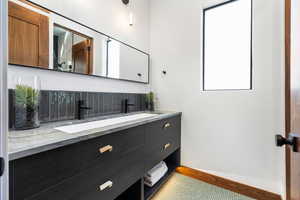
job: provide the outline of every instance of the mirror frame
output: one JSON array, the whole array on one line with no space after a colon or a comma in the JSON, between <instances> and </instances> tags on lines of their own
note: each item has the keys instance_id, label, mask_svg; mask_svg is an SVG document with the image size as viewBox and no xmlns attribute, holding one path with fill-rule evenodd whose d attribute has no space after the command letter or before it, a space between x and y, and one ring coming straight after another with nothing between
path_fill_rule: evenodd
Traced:
<instances>
[{"instance_id":1,"label":"mirror frame","mask_svg":"<svg viewBox=\"0 0 300 200\"><path fill-rule=\"evenodd\" d=\"M124 42L109 35L99 31L86 25L68 17L50 9L40 5L36 3L29 0L24 0L28 3L38 7L49 12L57 15L77 24L82 26L106 37L109 39L112 39L137 51L144 54L148 57L148 64L147 69L148 73L147 82L138 81L125 79L119 78L113 78L105 76L84 74L76 72L71 72L57 71L52 69L30 66L15 64L7 63L10 65L15 66L32 68L40 70L44 70L61 73L75 74L80 75L92 77L96 77L113 80L117 80L130 82L144 84L149 84L150 82L150 54L143 51L135 47ZM59 24L53 23L53 25L57 25L63 27L65 26ZM51 37L50 34L49 37Z\"/></svg>"}]
</instances>

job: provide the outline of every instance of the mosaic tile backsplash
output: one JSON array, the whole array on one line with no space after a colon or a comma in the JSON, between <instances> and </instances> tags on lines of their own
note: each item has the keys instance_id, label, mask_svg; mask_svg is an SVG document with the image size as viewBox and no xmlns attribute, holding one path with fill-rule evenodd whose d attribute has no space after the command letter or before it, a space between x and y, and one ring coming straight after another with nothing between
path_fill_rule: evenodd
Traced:
<instances>
[{"instance_id":1,"label":"mosaic tile backsplash","mask_svg":"<svg viewBox=\"0 0 300 200\"><path fill-rule=\"evenodd\" d=\"M142 111L146 111L146 94L117 93L110 93L88 92L62 91L41 91L40 103L39 112L39 120L43 123L59 121L64 120L71 120L76 118L76 108L78 100L83 100L86 106L92 109L83 111L84 118L89 118L108 115L114 114L118 114L122 112L122 100L129 99L129 103L134 105L129 107L130 112ZM14 90L9 90L9 98L10 106L9 104L10 122L10 128L12 128L12 124L14 117L14 108L13 104L14 98Z\"/></svg>"}]
</instances>

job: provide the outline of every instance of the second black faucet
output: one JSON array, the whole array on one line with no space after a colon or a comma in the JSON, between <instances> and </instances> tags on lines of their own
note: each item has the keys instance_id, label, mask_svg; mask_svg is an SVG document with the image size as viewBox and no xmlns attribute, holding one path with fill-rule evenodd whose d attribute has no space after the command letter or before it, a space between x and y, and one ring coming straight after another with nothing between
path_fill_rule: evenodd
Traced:
<instances>
[{"instance_id":1,"label":"second black faucet","mask_svg":"<svg viewBox=\"0 0 300 200\"><path fill-rule=\"evenodd\" d=\"M124 99L123 102L123 113L128 113L129 111L129 106L135 106L135 104L130 104L128 99Z\"/></svg>"},{"instance_id":2,"label":"second black faucet","mask_svg":"<svg viewBox=\"0 0 300 200\"><path fill-rule=\"evenodd\" d=\"M79 100L77 103L77 119L80 120L84 119L84 117L82 111L85 110L90 110L93 108L84 106L84 102L83 100Z\"/></svg>"}]
</instances>

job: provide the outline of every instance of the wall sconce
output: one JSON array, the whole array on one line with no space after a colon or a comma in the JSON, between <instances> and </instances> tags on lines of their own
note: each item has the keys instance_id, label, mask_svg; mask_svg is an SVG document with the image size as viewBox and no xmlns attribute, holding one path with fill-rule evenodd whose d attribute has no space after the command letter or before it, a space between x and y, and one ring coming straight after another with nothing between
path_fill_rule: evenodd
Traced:
<instances>
[{"instance_id":1,"label":"wall sconce","mask_svg":"<svg viewBox=\"0 0 300 200\"><path fill-rule=\"evenodd\" d=\"M132 26L133 26L133 13L131 11L129 14L129 25Z\"/></svg>"},{"instance_id":2,"label":"wall sconce","mask_svg":"<svg viewBox=\"0 0 300 200\"><path fill-rule=\"evenodd\" d=\"M134 17L132 12L130 10L129 12L129 25L132 26L133 26L134 21ZM127 6L128 7L129 7L128 4L129 4L129 0L122 0L123 4Z\"/></svg>"}]
</instances>

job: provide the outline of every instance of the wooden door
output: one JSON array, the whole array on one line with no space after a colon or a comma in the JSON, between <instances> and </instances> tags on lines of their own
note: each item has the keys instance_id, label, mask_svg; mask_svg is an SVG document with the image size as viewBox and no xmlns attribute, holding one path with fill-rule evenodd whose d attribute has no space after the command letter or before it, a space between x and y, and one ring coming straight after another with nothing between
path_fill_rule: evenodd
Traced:
<instances>
[{"instance_id":1,"label":"wooden door","mask_svg":"<svg viewBox=\"0 0 300 200\"><path fill-rule=\"evenodd\" d=\"M290 143L291 147L286 147L287 192L287 200L300 200L300 132L300 58L300 17L300 5L299 0L286 0L286 136L288 139L286 143Z\"/></svg>"},{"instance_id":2,"label":"wooden door","mask_svg":"<svg viewBox=\"0 0 300 200\"><path fill-rule=\"evenodd\" d=\"M91 65L92 67L91 54L91 42L90 40L86 40L73 45L72 50L73 64L73 68L74 72L79 73L88 74L92 74L92 70Z\"/></svg>"},{"instance_id":3,"label":"wooden door","mask_svg":"<svg viewBox=\"0 0 300 200\"><path fill-rule=\"evenodd\" d=\"M21 6L13 2L9 2L8 6L9 6L8 10L9 20L8 26L9 34L9 63L11 64L27 66L48 68L49 62L49 24L48 17L35 12Z\"/></svg>"}]
</instances>

